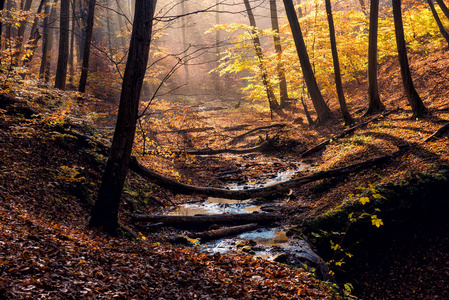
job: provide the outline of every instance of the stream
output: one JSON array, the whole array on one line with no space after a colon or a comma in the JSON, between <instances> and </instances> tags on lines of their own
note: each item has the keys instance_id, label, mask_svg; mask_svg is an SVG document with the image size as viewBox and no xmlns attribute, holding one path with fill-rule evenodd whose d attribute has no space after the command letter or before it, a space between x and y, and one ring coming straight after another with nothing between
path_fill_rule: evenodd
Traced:
<instances>
[{"instance_id":1,"label":"stream","mask_svg":"<svg viewBox=\"0 0 449 300\"><path fill-rule=\"evenodd\" d=\"M328 268L324 262L312 249L308 243L302 240L289 238L287 234L288 228L284 225L275 225L278 227L261 227L249 232L245 232L235 236L220 239L199 244L200 251L212 254L217 253L236 253L252 255L268 260L275 261L300 268L306 265L315 269L318 277L329 281ZM244 200L237 200L209 197L206 201L179 205L173 210L167 213L167 215L189 216L202 215L229 214L256 213L261 213L267 208L273 207L273 204L264 203L263 206L252 199ZM270 175L264 180L256 180L244 183L231 183L226 185L225 188L239 190L269 186L278 183L290 180L295 174L308 168L308 164L298 163L296 168Z\"/></svg>"}]
</instances>

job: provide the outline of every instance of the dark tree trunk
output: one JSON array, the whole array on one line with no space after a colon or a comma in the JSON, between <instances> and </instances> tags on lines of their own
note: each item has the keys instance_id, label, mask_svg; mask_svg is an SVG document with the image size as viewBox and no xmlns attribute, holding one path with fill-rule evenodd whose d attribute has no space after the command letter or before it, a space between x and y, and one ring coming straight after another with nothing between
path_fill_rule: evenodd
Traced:
<instances>
[{"instance_id":1,"label":"dark tree trunk","mask_svg":"<svg viewBox=\"0 0 449 300\"><path fill-rule=\"evenodd\" d=\"M437 3L440 7L447 19L448 18L449 20L449 10L445 3L444 4L443 0L436 0Z\"/></svg>"},{"instance_id":2,"label":"dark tree trunk","mask_svg":"<svg viewBox=\"0 0 449 300\"><path fill-rule=\"evenodd\" d=\"M286 107L287 105L288 97L287 84L284 70L281 62L282 54L282 48L279 33L279 27L276 0L270 0L270 8L272 29L277 34L273 37L274 41L275 50L277 55L278 61L277 69L279 82L280 96L280 107Z\"/></svg>"},{"instance_id":3,"label":"dark tree trunk","mask_svg":"<svg viewBox=\"0 0 449 300\"><path fill-rule=\"evenodd\" d=\"M378 28L378 22L379 0L371 0L370 13L369 33L368 68L368 88L369 106L367 111L365 115L369 115L385 109L385 107L382 103L380 99L378 88L377 73L377 50Z\"/></svg>"},{"instance_id":4,"label":"dark tree trunk","mask_svg":"<svg viewBox=\"0 0 449 300\"><path fill-rule=\"evenodd\" d=\"M74 48L75 38L75 31L76 27L75 25L76 21L75 14L76 9L75 4L76 6L76 1L72 1L71 3L72 11L71 27L70 38L70 46L68 63L69 67L69 83L71 87L73 87L74 71L74 52L75 46Z\"/></svg>"},{"instance_id":5,"label":"dark tree trunk","mask_svg":"<svg viewBox=\"0 0 449 300\"><path fill-rule=\"evenodd\" d=\"M334 70L336 88L339 102L343 117L346 125L348 126L352 124L353 120L348 110L345 98L342 84L340 67L336 43L335 31L334 26L331 3L330 0L325 0L327 16L329 25L330 38Z\"/></svg>"},{"instance_id":6,"label":"dark tree trunk","mask_svg":"<svg viewBox=\"0 0 449 300\"><path fill-rule=\"evenodd\" d=\"M257 28L254 16L250 5L249 0L244 0L245 7L246 9L250 24L253 28L251 33L253 37L252 39L255 49L256 54L258 58L263 83L265 87L270 108L271 112L279 110L279 105L276 100L275 93L274 95L273 89L269 81L267 72L264 63L265 59L262 50L259 38L257 34L256 29Z\"/></svg>"},{"instance_id":7,"label":"dark tree trunk","mask_svg":"<svg viewBox=\"0 0 449 300\"><path fill-rule=\"evenodd\" d=\"M26 64L30 64L34 56L34 52L38 45L38 42L41 37L38 28L39 17L37 16L36 16L33 23L28 40L28 44L27 47L32 51L29 56L25 59L24 63ZM39 6L37 10L37 14L41 13L44 6L47 2L46 0L41 0Z\"/></svg>"},{"instance_id":8,"label":"dark tree trunk","mask_svg":"<svg viewBox=\"0 0 449 300\"><path fill-rule=\"evenodd\" d=\"M402 78L405 91L408 101L412 108L413 114L412 118L417 118L421 116L426 110L422 100L414 87L412 79L407 56L407 52L404 34L402 18L401 9L401 0L392 0L393 8L394 19L396 39L398 51L398 55L401 71Z\"/></svg>"},{"instance_id":9,"label":"dark tree trunk","mask_svg":"<svg viewBox=\"0 0 449 300\"><path fill-rule=\"evenodd\" d=\"M152 31L153 18L156 2L156 0L136 0L135 9L135 14L131 39L127 62L124 74L119 108L116 127L111 147L110 155L108 160L99 191L97 200L91 213L90 226L97 227L102 227L104 231L115 234L118 222L118 212L125 179L127 172L135 134L140 94L146 69L149 53Z\"/></svg>"},{"instance_id":10,"label":"dark tree trunk","mask_svg":"<svg viewBox=\"0 0 449 300\"><path fill-rule=\"evenodd\" d=\"M66 81L68 60L69 48L69 22L70 0L61 0L60 17L60 27L59 46L57 67L55 81L55 88L61 89L61 90L65 89Z\"/></svg>"},{"instance_id":11,"label":"dark tree trunk","mask_svg":"<svg viewBox=\"0 0 449 300\"><path fill-rule=\"evenodd\" d=\"M2 40L3 34L3 21L2 23L0 19L0 50L3 50L3 44L2 46L3 38ZM5 2L5 0L0 0L0 11L3 13L4 6ZM1 64L1 60L0 58L0 62Z\"/></svg>"},{"instance_id":12,"label":"dark tree trunk","mask_svg":"<svg viewBox=\"0 0 449 300\"><path fill-rule=\"evenodd\" d=\"M42 53L42 57L39 74L39 78L43 79L45 82L49 82L50 62L48 55L51 51L53 42L53 29L49 27L50 20L55 20L56 8L52 7L50 2L46 6L44 11L46 15L43 22L43 32Z\"/></svg>"},{"instance_id":13,"label":"dark tree trunk","mask_svg":"<svg viewBox=\"0 0 449 300\"><path fill-rule=\"evenodd\" d=\"M448 48L449 46L449 34L444 27L436 11L432 0L427 0L427 4L428 3L430 7L434 18L437 24L441 34L442 34L448 44Z\"/></svg>"},{"instance_id":14,"label":"dark tree trunk","mask_svg":"<svg viewBox=\"0 0 449 300\"><path fill-rule=\"evenodd\" d=\"M84 93L85 91L87 80L89 64L90 48L92 40L94 20L94 15L96 0L90 0L89 3L87 22L86 34L86 38L84 42L83 58L81 74L80 79L78 91Z\"/></svg>"},{"instance_id":15,"label":"dark tree trunk","mask_svg":"<svg viewBox=\"0 0 449 300\"><path fill-rule=\"evenodd\" d=\"M315 78L309 58L304 40L292 0L283 0L289 23L291 28L302 70L304 77L310 96L318 117L318 124L324 124L331 116L331 112L323 98Z\"/></svg>"},{"instance_id":16,"label":"dark tree trunk","mask_svg":"<svg viewBox=\"0 0 449 300\"><path fill-rule=\"evenodd\" d=\"M21 20L17 33L17 39L15 47L16 47L16 52L14 65L18 65L22 54L22 48L27 21L28 20L23 20L22 22ZM32 1L33 0L26 0L22 8L23 11L29 11L31 7Z\"/></svg>"},{"instance_id":17,"label":"dark tree trunk","mask_svg":"<svg viewBox=\"0 0 449 300\"><path fill-rule=\"evenodd\" d=\"M82 63L84 59L84 52L85 44L87 36L86 29L87 27L88 9L89 4L84 0L76 0L74 1L78 1L79 7L79 13L78 18L80 26L79 27L79 31L77 41L78 39L78 45L77 49L78 55L78 64Z\"/></svg>"}]
</instances>

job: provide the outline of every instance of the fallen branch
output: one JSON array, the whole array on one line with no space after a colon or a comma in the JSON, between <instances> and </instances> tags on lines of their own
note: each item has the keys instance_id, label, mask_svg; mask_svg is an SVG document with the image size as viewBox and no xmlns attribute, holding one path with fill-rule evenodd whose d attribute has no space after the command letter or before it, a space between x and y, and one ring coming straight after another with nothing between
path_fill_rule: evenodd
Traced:
<instances>
[{"instance_id":1,"label":"fallen branch","mask_svg":"<svg viewBox=\"0 0 449 300\"><path fill-rule=\"evenodd\" d=\"M206 231L204 232L189 234L188 236L192 238L202 239L201 240L202 242L210 240L213 240L225 237L239 234L244 232L251 231L257 228L259 224L255 223L249 223L251 224L247 224L238 226L227 227L219 229Z\"/></svg>"},{"instance_id":2,"label":"fallen branch","mask_svg":"<svg viewBox=\"0 0 449 300\"><path fill-rule=\"evenodd\" d=\"M254 223L269 223L275 221L281 220L283 217L277 214L263 213L249 213L245 214L227 214L209 215L187 216L159 215L130 214L131 222L147 222L156 223L160 222L173 225L200 225L224 223L244 224L249 222Z\"/></svg>"},{"instance_id":3,"label":"fallen branch","mask_svg":"<svg viewBox=\"0 0 449 300\"><path fill-rule=\"evenodd\" d=\"M425 138L424 142L428 142L436 138L440 137L449 130L449 122L447 123L441 127L430 136L426 139Z\"/></svg>"},{"instance_id":4,"label":"fallen branch","mask_svg":"<svg viewBox=\"0 0 449 300\"><path fill-rule=\"evenodd\" d=\"M229 143L231 145L236 143L242 139L246 136L250 134L258 131L263 130L274 128L282 128L286 126L286 124L273 124L273 125L258 127L244 133L233 138Z\"/></svg>"},{"instance_id":5,"label":"fallen branch","mask_svg":"<svg viewBox=\"0 0 449 300\"><path fill-rule=\"evenodd\" d=\"M324 141L310 149L304 152L299 156L303 158L310 155L322 149L331 142L344 137L350 134L351 134L357 129L361 127L365 126L369 123L374 121L381 117L383 117L393 112L394 111L390 111L382 114L380 114L366 121L352 127L333 137L329 139Z\"/></svg>"},{"instance_id":6,"label":"fallen branch","mask_svg":"<svg viewBox=\"0 0 449 300\"><path fill-rule=\"evenodd\" d=\"M409 148L409 144L401 147L398 150L390 154L347 166L331 170L323 171L295 179L283 182L260 188L241 190L232 190L208 187L201 187L185 184L163 176L151 170L140 164L135 157L131 157L129 168L133 171L155 184L167 189L176 194L197 195L208 196L240 200L269 196L278 193L283 193L294 187L296 187L322 179L344 176L356 171L384 163L403 152L404 150Z\"/></svg>"},{"instance_id":7,"label":"fallen branch","mask_svg":"<svg viewBox=\"0 0 449 300\"><path fill-rule=\"evenodd\" d=\"M177 154L184 153L186 153L192 155L213 155L226 153L235 154L243 154L255 152L260 152L269 149L271 146L270 140L257 146L249 148L241 149L209 149L195 150L179 151L173 152Z\"/></svg>"}]
</instances>

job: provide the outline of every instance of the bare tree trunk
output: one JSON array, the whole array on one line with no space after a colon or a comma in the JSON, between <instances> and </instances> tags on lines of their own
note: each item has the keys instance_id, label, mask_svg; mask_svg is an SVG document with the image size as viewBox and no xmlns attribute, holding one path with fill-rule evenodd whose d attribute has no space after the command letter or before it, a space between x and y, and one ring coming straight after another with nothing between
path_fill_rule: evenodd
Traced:
<instances>
[{"instance_id":1,"label":"bare tree trunk","mask_svg":"<svg viewBox=\"0 0 449 300\"><path fill-rule=\"evenodd\" d=\"M256 31L257 26L255 20L251 7L248 0L244 0L245 7L246 9L250 24L252 27L252 31L251 33L253 37L252 38L256 54L258 58L263 83L265 87L270 108L271 112L279 110L279 105L276 100L275 93L274 95L273 89L269 81L267 72L264 63L265 59L262 50L259 38Z\"/></svg>"},{"instance_id":2,"label":"bare tree trunk","mask_svg":"<svg viewBox=\"0 0 449 300\"><path fill-rule=\"evenodd\" d=\"M34 56L34 52L38 45L38 42L41 37L41 36L38 29L39 16L35 16L28 40L28 44L27 46L31 51L30 55L24 60L24 63L28 65L31 63L32 59ZM37 14L41 13L44 6L47 2L47 0L41 0L39 6L37 10Z\"/></svg>"},{"instance_id":3,"label":"bare tree trunk","mask_svg":"<svg viewBox=\"0 0 449 300\"><path fill-rule=\"evenodd\" d=\"M378 22L379 0L371 0L370 11L369 36L368 71L368 86L369 106L367 111L364 115L369 115L382 110L385 108L380 99L378 88L377 73L377 50L378 28Z\"/></svg>"},{"instance_id":4,"label":"bare tree trunk","mask_svg":"<svg viewBox=\"0 0 449 300\"><path fill-rule=\"evenodd\" d=\"M448 48L449 46L449 34L444 27L436 11L432 0L427 0L427 4L428 3L430 7L434 18L442 35L445 39L448 44Z\"/></svg>"},{"instance_id":5,"label":"bare tree trunk","mask_svg":"<svg viewBox=\"0 0 449 300\"><path fill-rule=\"evenodd\" d=\"M291 28L302 70L307 87L313 104L318 116L318 124L324 124L331 116L331 112L323 98L315 78L309 58L301 30L292 0L283 0L289 23Z\"/></svg>"},{"instance_id":6,"label":"bare tree trunk","mask_svg":"<svg viewBox=\"0 0 449 300\"><path fill-rule=\"evenodd\" d=\"M348 126L352 124L353 120L348 110L346 102L342 85L341 74L338 55L336 44L335 32L331 4L330 0L325 0L327 16L329 25L330 37L332 56L333 60L335 81L338 98L343 117L346 125Z\"/></svg>"},{"instance_id":7,"label":"bare tree trunk","mask_svg":"<svg viewBox=\"0 0 449 300\"><path fill-rule=\"evenodd\" d=\"M14 62L15 65L18 65L21 57L22 52L22 48L27 21L28 20L23 20L22 22L21 20L17 33L17 38L15 48L16 48L16 52ZM23 11L25 12L30 10L32 2L32 0L26 0L22 8Z\"/></svg>"},{"instance_id":8,"label":"bare tree trunk","mask_svg":"<svg viewBox=\"0 0 449 300\"><path fill-rule=\"evenodd\" d=\"M69 48L69 22L70 0L61 0L60 17L60 27L59 46L57 68L56 73L55 84L55 88L61 89L61 90L65 89L66 81L68 60Z\"/></svg>"},{"instance_id":9,"label":"bare tree trunk","mask_svg":"<svg viewBox=\"0 0 449 300\"><path fill-rule=\"evenodd\" d=\"M74 67L74 52L75 46L74 48L75 38L75 25L76 21L75 14L76 6L75 8L76 2L72 0L71 4L72 10L71 28L70 39L69 61L68 63L69 65L69 82L72 87L73 87Z\"/></svg>"},{"instance_id":10,"label":"bare tree trunk","mask_svg":"<svg viewBox=\"0 0 449 300\"><path fill-rule=\"evenodd\" d=\"M86 34L86 38L84 44L83 58L81 74L80 79L78 91L84 93L85 91L87 80L89 64L90 48L92 40L93 29L94 21L94 15L96 0L90 0L89 3L87 23Z\"/></svg>"},{"instance_id":11,"label":"bare tree trunk","mask_svg":"<svg viewBox=\"0 0 449 300\"><path fill-rule=\"evenodd\" d=\"M436 0L437 3L440 7L447 19L448 18L449 20L449 10L445 3L444 4L443 0Z\"/></svg>"},{"instance_id":12,"label":"bare tree trunk","mask_svg":"<svg viewBox=\"0 0 449 300\"><path fill-rule=\"evenodd\" d=\"M401 69L401 73L404 87L407 98L412 108L413 113L412 118L418 118L427 110L423 103L413 84L407 56L407 52L404 34L402 18L401 9L401 0L392 0L395 29L396 39L398 51L398 56Z\"/></svg>"},{"instance_id":13,"label":"bare tree trunk","mask_svg":"<svg viewBox=\"0 0 449 300\"><path fill-rule=\"evenodd\" d=\"M133 27L127 63L124 74L119 108L117 122L111 147L110 155L106 167L96 201L91 214L90 226L97 227L102 227L104 231L115 234L118 222L118 212L125 179L127 173L135 134L138 111L139 100L148 59L152 32L153 17L156 4L156 0L136 0Z\"/></svg>"},{"instance_id":14,"label":"bare tree trunk","mask_svg":"<svg viewBox=\"0 0 449 300\"><path fill-rule=\"evenodd\" d=\"M1 50L5 49L3 47L3 23L0 19L0 50ZM4 3L5 5L5 0L0 0L0 10L2 13L3 15ZM1 57L0 59L0 64L1 62Z\"/></svg>"},{"instance_id":15,"label":"bare tree trunk","mask_svg":"<svg viewBox=\"0 0 449 300\"><path fill-rule=\"evenodd\" d=\"M182 37L182 47L183 47L182 51L186 51L188 48L186 28L186 20L187 16L186 15L187 13L185 5L186 0L181 0L181 15L182 15L181 19L182 25L181 23ZM189 82L190 81L189 68L189 67L186 61L184 64L185 79L185 83L187 87L188 91L190 87Z\"/></svg>"},{"instance_id":16,"label":"bare tree trunk","mask_svg":"<svg viewBox=\"0 0 449 300\"><path fill-rule=\"evenodd\" d=\"M278 18L276 0L270 0L270 8L272 29L277 35L273 36L275 49L277 55L278 63L277 67L279 83L280 95L280 106L285 107L288 105L287 100L288 102L288 97L287 84L285 74L281 60L282 56L282 48L280 40Z\"/></svg>"},{"instance_id":17,"label":"bare tree trunk","mask_svg":"<svg viewBox=\"0 0 449 300\"><path fill-rule=\"evenodd\" d=\"M51 52L53 41L53 29L49 27L50 21L56 20L56 8L52 7L51 0L45 7L45 17L43 23L43 31L42 54L42 58L40 67L39 78L43 79L47 83L49 80L50 65L49 54Z\"/></svg>"}]
</instances>

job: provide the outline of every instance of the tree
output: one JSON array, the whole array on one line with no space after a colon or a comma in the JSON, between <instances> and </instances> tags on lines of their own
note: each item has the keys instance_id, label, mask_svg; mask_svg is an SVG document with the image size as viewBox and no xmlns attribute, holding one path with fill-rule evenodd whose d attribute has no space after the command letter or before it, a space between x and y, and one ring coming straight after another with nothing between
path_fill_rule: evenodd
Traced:
<instances>
[{"instance_id":1,"label":"tree","mask_svg":"<svg viewBox=\"0 0 449 300\"><path fill-rule=\"evenodd\" d=\"M302 70L307 87L310 96L318 117L318 124L324 124L331 116L331 112L323 98L315 78L309 58L299 23L292 0L283 0L285 9L295 43Z\"/></svg>"},{"instance_id":2,"label":"tree","mask_svg":"<svg viewBox=\"0 0 449 300\"><path fill-rule=\"evenodd\" d=\"M327 16L329 25L330 38L332 55L333 60L335 81L338 98L343 117L346 125L348 126L352 124L353 120L348 110L346 102L342 85L340 66L336 44L336 41L334 25L332 13L332 9L330 0L325 0Z\"/></svg>"},{"instance_id":3,"label":"tree","mask_svg":"<svg viewBox=\"0 0 449 300\"><path fill-rule=\"evenodd\" d=\"M288 99L287 84L286 80L285 75L281 61L282 53L282 48L280 40L279 31L279 27L278 20L276 0L270 0L270 9L272 29L276 33L273 37L274 41L274 45L277 56L278 61L277 68L279 82L280 98L280 106L284 108L287 104Z\"/></svg>"},{"instance_id":4,"label":"tree","mask_svg":"<svg viewBox=\"0 0 449 300\"><path fill-rule=\"evenodd\" d=\"M123 79L119 108L116 126L112 143L109 157L95 204L91 213L90 226L97 227L102 227L104 231L112 234L116 233L118 221L118 214L119 206L132 149L136 127L140 95L147 64L151 39L154 12L156 4L156 0L136 0L135 7L135 12L132 33L129 51Z\"/></svg>"},{"instance_id":5,"label":"tree","mask_svg":"<svg viewBox=\"0 0 449 300\"><path fill-rule=\"evenodd\" d=\"M89 3L87 22L86 34L86 38L84 42L83 57L82 63L82 67L80 79L78 90L84 94L86 86L89 64L90 48L92 40L93 29L94 21L94 14L95 10L96 0L90 0Z\"/></svg>"},{"instance_id":6,"label":"tree","mask_svg":"<svg viewBox=\"0 0 449 300\"><path fill-rule=\"evenodd\" d=\"M427 0L427 2L429 5L431 9L431 11L436 22L440 31L440 32L445 39L449 47L449 34L444 27L436 11L432 0Z\"/></svg>"},{"instance_id":7,"label":"tree","mask_svg":"<svg viewBox=\"0 0 449 300\"><path fill-rule=\"evenodd\" d=\"M417 118L421 116L426 110L422 100L414 87L412 79L407 56L407 52L404 33L401 10L401 0L392 0L394 21L395 29L396 40L398 52L398 56L405 93L410 104L412 108L413 113L412 118Z\"/></svg>"},{"instance_id":8,"label":"tree","mask_svg":"<svg viewBox=\"0 0 449 300\"><path fill-rule=\"evenodd\" d=\"M50 65L50 61L48 55L51 51L53 40L52 36L53 34L53 29L49 25L50 21L55 20L55 13L56 9L52 6L51 0L45 7L45 17L43 23L43 33L42 52L42 56L39 74L39 78L43 79L47 83L49 79Z\"/></svg>"},{"instance_id":9,"label":"tree","mask_svg":"<svg viewBox=\"0 0 449 300\"><path fill-rule=\"evenodd\" d=\"M252 28L251 32L252 36L252 39L257 57L258 59L263 83L265 87L270 108L271 112L275 111L275 112L279 111L279 105L276 100L275 93L274 95L273 89L269 81L267 72L264 63L265 59L262 50L259 37L257 34L256 29L257 28L253 12L249 3L249 0L244 0L245 7L246 9L250 24Z\"/></svg>"},{"instance_id":10,"label":"tree","mask_svg":"<svg viewBox=\"0 0 449 300\"><path fill-rule=\"evenodd\" d=\"M380 99L378 88L377 73L377 50L378 28L378 22L379 0L371 0L370 11L369 33L368 66L368 87L369 107L365 115L369 115L382 110L386 108L382 103Z\"/></svg>"},{"instance_id":11,"label":"tree","mask_svg":"<svg viewBox=\"0 0 449 300\"><path fill-rule=\"evenodd\" d=\"M17 35L16 46L15 44L16 50L16 54L14 60L15 60L14 64L16 65L20 62L19 61L21 54L21 50L24 38L25 31L26 29L26 25L27 21L25 20L21 20L18 28ZM31 8L32 0L27 0L23 3L22 1L23 6L21 6L21 9L25 12L30 10Z\"/></svg>"},{"instance_id":12,"label":"tree","mask_svg":"<svg viewBox=\"0 0 449 300\"><path fill-rule=\"evenodd\" d=\"M61 89L65 89L66 81L67 70L69 50L69 22L70 0L61 0L60 17L60 25L59 46L57 67L55 81L55 88Z\"/></svg>"},{"instance_id":13,"label":"tree","mask_svg":"<svg viewBox=\"0 0 449 300\"><path fill-rule=\"evenodd\" d=\"M39 32L38 27L39 15L34 18L33 24L31 28L29 37L28 40L27 44L28 43L27 47L31 50L31 52L26 58L24 61L25 64L29 64L33 58L35 49L38 47L38 42L41 37L40 33ZM46 0L41 0L37 10L37 14L41 13L44 6L47 2Z\"/></svg>"}]
</instances>

